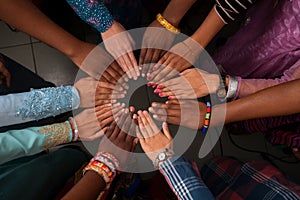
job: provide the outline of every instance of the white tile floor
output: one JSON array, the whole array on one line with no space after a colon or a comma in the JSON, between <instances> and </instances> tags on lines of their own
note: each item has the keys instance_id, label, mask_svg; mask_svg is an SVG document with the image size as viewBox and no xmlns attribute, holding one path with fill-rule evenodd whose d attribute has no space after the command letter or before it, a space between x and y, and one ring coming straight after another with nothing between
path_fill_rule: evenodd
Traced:
<instances>
[{"instance_id":1,"label":"white tile floor","mask_svg":"<svg viewBox=\"0 0 300 200\"><path fill-rule=\"evenodd\" d=\"M57 85L63 85L72 84L74 80L77 71L77 67L63 54L39 41L21 32L14 32L4 23L0 21L0 52L15 60L29 69L42 77L46 80L54 83ZM222 151L224 155L237 157L243 161L247 161L251 159L261 159L261 157L257 154L246 152L233 146L229 139L227 132L224 131L220 140L215 147L213 151L207 158L214 155L220 155ZM237 143L246 148L258 150L271 153L278 156L285 156L281 151L266 143L261 133L260 134L247 135L232 136ZM300 182L299 164L287 164L274 161L284 171L293 178ZM201 164L202 160L198 163ZM197 152L200 151L196 149Z\"/></svg>"}]
</instances>

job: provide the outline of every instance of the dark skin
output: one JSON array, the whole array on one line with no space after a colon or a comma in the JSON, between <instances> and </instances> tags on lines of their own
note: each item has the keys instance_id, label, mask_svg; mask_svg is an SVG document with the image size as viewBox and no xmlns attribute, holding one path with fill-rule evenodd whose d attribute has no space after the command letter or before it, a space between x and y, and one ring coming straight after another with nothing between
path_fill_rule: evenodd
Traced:
<instances>
[{"instance_id":1,"label":"dark skin","mask_svg":"<svg viewBox=\"0 0 300 200\"><path fill-rule=\"evenodd\" d=\"M124 114L119 119L118 123L123 124L121 130L114 121L110 126L108 130L105 134L99 145L98 152L109 152L116 157L119 161L121 166L126 165L130 151L134 150L135 147L138 141L136 138L128 134L127 133L136 126L134 122L131 118L132 115L127 109ZM93 171L87 171L81 180L61 199L68 200L79 200L96 199L102 191L106 188L106 184L103 178L97 173ZM129 154L124 153L124 149Z\"/></svg>"}]
</instances>

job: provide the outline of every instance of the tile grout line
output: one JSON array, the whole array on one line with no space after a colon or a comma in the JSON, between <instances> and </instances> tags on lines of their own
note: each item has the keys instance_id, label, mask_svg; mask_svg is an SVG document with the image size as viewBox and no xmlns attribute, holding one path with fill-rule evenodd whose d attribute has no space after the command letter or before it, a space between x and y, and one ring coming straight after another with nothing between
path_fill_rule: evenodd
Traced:
<instances>
[{"instance_id":1,"label":"tile grout line","mask_svg":"<svg viewBox=\"0 0 300 200\"><path fill-rule=\"evenodd\" d=\"M33 61L35 73L38 74L36 63L36 61L35 57L33 44L32 39L32 37L30 37L30 42L32 54Z\"/></svg>"}]
</instances>

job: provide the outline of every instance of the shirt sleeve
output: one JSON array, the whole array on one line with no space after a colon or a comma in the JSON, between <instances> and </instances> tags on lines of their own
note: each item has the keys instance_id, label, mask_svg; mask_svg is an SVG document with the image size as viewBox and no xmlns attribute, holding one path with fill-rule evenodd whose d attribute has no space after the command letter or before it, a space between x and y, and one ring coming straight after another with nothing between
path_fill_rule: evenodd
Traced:
<instances>
[{"instance_id":1,"label":"shirt sleeve","mask_svg":"<svg viewBox=\"0 0 300 200\"><path fill-rule=\"evenodd\" d=\"M245 79L239 78L238 81L238 88L236 96L236 98L241 98L253 93L254 93L260 90L270 87L283 83L300 78L300 59L299 61L295 63L292 67L285 71L281 77L280 78L270 79Z\"/></svg>"},{"instance_id":2,"label":"shirt sleeve","mask_svg":"<svg viewBox=\"0 0 300 200\"><path fill-rule=\"evenodd\" d=\"M44 126L40 127L31 127L26 129L16 130L11 130L6 132L0 133L0 164L7 162L14 159L35 154L52 147L72 141L72 130L69 122L67 120L66 122L49 125Z\"/></svg>"},{"instance_id":3,"label":"shirt sleeve","mask_svg":"<svg viewBox=\"0 0 300 200\"><path fill-rule=\"evenodd\" d=\"M6 126L14 124L22 123L30 121L39 120L47 117L54 116L70 111L79 107L80 103L80 99L79 94L76 88L72 86L62 86L58 87L54 87L39 89L33 89L29 92L19 93L0 96L0 126Z\"/></svg>"},{"instance_id":4,"label":"shirt sleeve","mask_svg":"<svg viewBox=\"0 0 300 200\"><path fill-rule=\"evenodd\" d=\"M102 33L109 29L112 25L114 23L114 19L107 8L105 6L103 2L103 0L67 0L68 3L79 17L88 24Z\"/></svg>"},{"instance_id":5,"label":"shirt sleeve","mask_svg":"<svg viewBox=\"0 0 300 200\"><path fill-rule=\"evenodd\" d=\"M214 7L215 10L224 23L227 24L233 21L242 14L244 14L251 5L253 4L254 0L216 0L216 3Z\"/></svg>"},{"instance_id":6,"label":"shirt sleeve","mask_svg":"<svg viewBox=\"0 0 300 200\"><path fill-rule=\"evenodd\" d=\"M164 176L169 185L176 195L177 195L178 199L184 200L201 199L209 200L211 199L215 199L210 191L199 176L194 168L195 165L191 162L183 158L179 157L175 157L167 160L163 162L160 166L160 171Z\"/></svg>"}]
</instances>

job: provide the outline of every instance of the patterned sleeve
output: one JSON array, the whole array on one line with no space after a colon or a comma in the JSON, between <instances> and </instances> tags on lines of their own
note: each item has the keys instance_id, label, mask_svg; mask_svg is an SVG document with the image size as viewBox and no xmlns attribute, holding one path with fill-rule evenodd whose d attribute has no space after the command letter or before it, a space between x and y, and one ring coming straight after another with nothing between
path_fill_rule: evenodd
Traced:
<instances>
[{"instance_id":1,"label":"patterned sleeve","mask_svg":"<svg viewBox=\"0 0 300 200\"><path fill-rule=\"evenodd\" d=\"M114 19L113 17L105 6L103 2L103 0L67 0L68 3L80 18L88 24L102 33L109 29L112 25L114 23Z\"/></svg>"},{"instance_id":2,"label":"patterned sleeve","mask_svg":"<svg viewBox=\"0 0 300 200\"><path fill-rule=\"evenodd\" d=\"M216 3L214 7L215 10L224 23L227 24L235 20L237 17L246 12L249 7L253 4L254 0L216 0Z\"/></svg>"},{"instance_id":3,"label":"patterned sleeve","mask_svg":"<svg viewBox=\"0 0 300 200\"><path fill-rule=\"evenodd\" d=\"M22 123L30 121L39 120L47 117L54 116L70 111L79 107L80 103L80 98L78 92L76 88L72 86L62 86L58 87L54 87L39 89L33 89L29 92L19 93L0 96L0 126L6 126L14 124Z\"/></svg>"},{"instance_id":4,"label":"patterned sleeve","mask_svg":"<svg viewBox=\"0 0 300 200\"><path fill-rule=\"evenodd\" d=\"M69 122L67 120L66 122L49 125L44 126L40 127L32 127L24 129L18 130L11 130L6 132L0 133L0 165L11 160L25 156L33 155L47 149L72 141L72 130Z\"/></svg>"},{"instance_id":5,"label":"patterned sleeve","mask_svg":"<svg viewBox=\"0 0 300 200\"><path fill-rule=\"evenodd\" d=\"M202 199L208 200L215 199L210 191L201 179L195 170L193 163L183 158L179 157L180 158L176 157L169 159L164 162L160 165L160 171L164 176L169 185L179 199L183 200Z\"/></svg>"}]
</instances>

